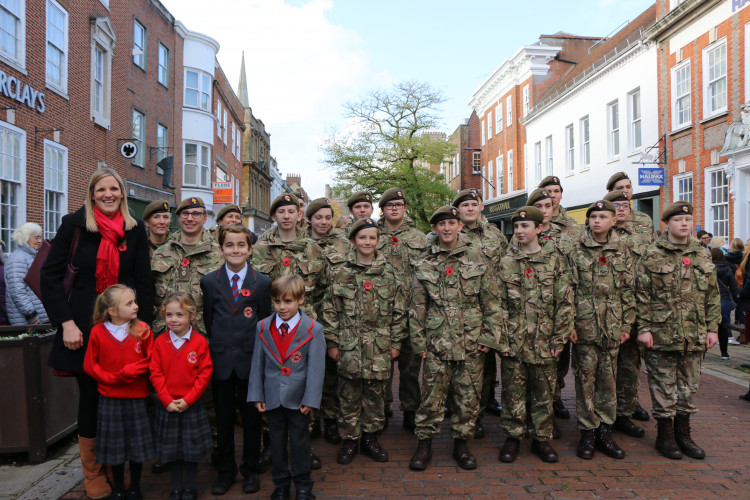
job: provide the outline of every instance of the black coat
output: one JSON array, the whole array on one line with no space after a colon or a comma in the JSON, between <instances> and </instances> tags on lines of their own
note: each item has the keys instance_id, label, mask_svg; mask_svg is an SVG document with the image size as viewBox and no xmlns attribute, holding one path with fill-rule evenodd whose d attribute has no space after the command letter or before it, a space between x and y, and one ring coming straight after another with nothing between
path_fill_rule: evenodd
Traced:
<instances>
[{"instance_id":1,"label":"black coat","mask_svg":"<svg viewBox=\"0 0 750 500\"><path fill-rule=\"evenodd\" d=\"M738 296L738 288L735 277L735 274L731 264L725 261L715 263L719 288L721 299L723 301L737 300Z\"/></svg>"},{"instance_id":2,"label":"black coat","mask_svg":"<svg viewBox=\"0 0 750 500\"><path fill-rule=\"evenodd\" d=\"M41 272L42 301L52 324L58 327L48 364L58 370L83 374L83 362L92 325L93 308L96 297L96 259L101 237L99 233L89 232L85 226L85 209L81 208L75 212L64 216ZM144 223L137 218L137 226L125 233L126 249L120 252L119 282L134 288L139 307L138 318L150 324L153 320L154 297L148 243ZM72 262L79 270L69 297L64 296L63 281L75 227L81 228L79 243ZM62 322L73 319L83 334L84 344L82 348L73 351L64 347Z\"/></svg>"},{"instance_id":3,"label":"black coat","mask_svg":"<svg viewBox=\"0 0 750 500\"><path fill-rule=\"evenodd\" d=\"M255 345L257 322L271 314L270 278L248 265L247 272L241 287L245 294L240 293L238 301L234 302L229 278L226 271L226 266L222 265L219 269L202 277L200 283L203 294L203 317L212 361L214 366L212 378L216 380L227 380L234 372L241 380L247 380L249 376L253 352Z\"/></svg>"}]
</instances>

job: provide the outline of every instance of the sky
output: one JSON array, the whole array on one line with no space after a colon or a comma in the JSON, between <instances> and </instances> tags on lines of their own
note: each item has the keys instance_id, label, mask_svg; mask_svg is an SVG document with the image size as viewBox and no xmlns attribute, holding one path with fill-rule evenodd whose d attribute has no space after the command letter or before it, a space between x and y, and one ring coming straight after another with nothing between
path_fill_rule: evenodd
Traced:
<instances>
[{"instance_id":1,"label":"sky","mask_svg":"<svg viewBox=\"0 0 750 500\"><path fill-rule=\"evenodd\" d=\"M323 197L325 184L335 184L335 173L324 164L320 146L326 134L335 128L346 128L343 104L360 99L372 90L388 88L395 83L410 80L424 81L443 93L446 100L441 109L441 129L449 135L473 112L468 104L474 92L495 69L522 46L535 43L541 34L553 34L561 31L584 36L606 36L614 33L653 4L655 0L545 0L514 2L502 0L210 0L161 0L168 10L189 29L212 37L221 45L217 58L236 92L243 50L245 59L250 106L271 135L271 155L276 158L283 176L294 172L302 175L302 184L311 198Z\"/></svg>"}]
</instances>

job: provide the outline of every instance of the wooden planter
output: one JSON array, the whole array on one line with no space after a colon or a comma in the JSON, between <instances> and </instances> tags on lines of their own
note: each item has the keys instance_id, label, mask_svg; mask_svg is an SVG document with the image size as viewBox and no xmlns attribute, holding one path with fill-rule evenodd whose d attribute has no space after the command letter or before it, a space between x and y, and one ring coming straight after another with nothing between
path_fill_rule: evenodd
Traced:
<instances>
[{"instance_id":1,"label":"wooden planter","mask_svg":"<svg viewBox=\"0 0 750 500\"><path fill-rule=\"evenodd\" d=\"M0 327L0 453L28 452L30 462L40 462L44 460L48 446L77 429L78 393L77 384L74 377L56 377L47 363L55 334L51 332L35 334L19 339L2 337L17 336L30 330L43 332L50 329L50 324L20 327Z\"/></svg>"}]
</instances>

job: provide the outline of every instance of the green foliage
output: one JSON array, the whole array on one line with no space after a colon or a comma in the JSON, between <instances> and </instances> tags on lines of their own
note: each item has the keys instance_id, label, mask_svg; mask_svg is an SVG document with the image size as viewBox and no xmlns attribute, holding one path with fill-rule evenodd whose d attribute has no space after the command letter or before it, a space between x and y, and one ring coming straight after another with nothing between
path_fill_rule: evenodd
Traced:
<instances>
[{"instance_id":1,"label":"green foliage","mask_svg":"<svg viewBox=\"0 0 750 500\"><path fill-rule=\"evenodd\" d=\"M351 131L341 132L334 130L329 133L322 147L326 162L338 175L333 192L342 197L356 191L367 190L377 195L394 186L402 188L407 196L409 214L422 230L429 229L429 216L440 206L450 203L453 193L444 181L442 174L430 170L429 165L437 165L454 154L454 145L425 133L436 128L439 123L437 107L445 101L440 92L432 90L426 82L401 82L389 89L372 91L358 101L345 103L346 116L352 124Z\"/></svg>"}]
</instances>

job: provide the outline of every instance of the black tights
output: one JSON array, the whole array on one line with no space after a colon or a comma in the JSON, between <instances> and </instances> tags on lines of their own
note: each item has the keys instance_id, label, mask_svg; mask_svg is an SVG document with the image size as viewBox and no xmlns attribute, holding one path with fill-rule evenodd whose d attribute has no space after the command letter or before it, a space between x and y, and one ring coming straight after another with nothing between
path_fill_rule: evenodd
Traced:
<instances>
[{"instance_id":1,"label":"black tights","mask_svg":"<svg viewBox=\"0 0 750 500\"><path fill-rule=\"evenodd\" d=\"M174 490L191 489L195 489L195 481L197 473L198 463L196 462L187 462L182 460L178 460L170 463L170 471L173 491ZM184 481L183 478L183 470L184 472Z\"/></svg>"},{"instance_id":2,"label":"black tights","mask_svg":"<svg viewBox=\"0 0 750 500\"><path fill-rule=\"evenodd\" d=\"M130 461L129 463L130 479L130 490L141 495L140 482L142 471L142 463ZM124 473L125 464L111 465L114 485L112 489L116 492L125 492Z\"/></svg>"},{"instance_id":3,"label":"black tights","mask_svg":"<svg viewBox=\"0 0 750 500\"><path fill-rule=\"evenodd\" d=\"M85 374L76 374L76 380L78 385L79 391L78 428L79 435L85 438L96 438L97 428L98 404L98 398L97 383L95 379Z\"/></svg>"}]
</instances>

